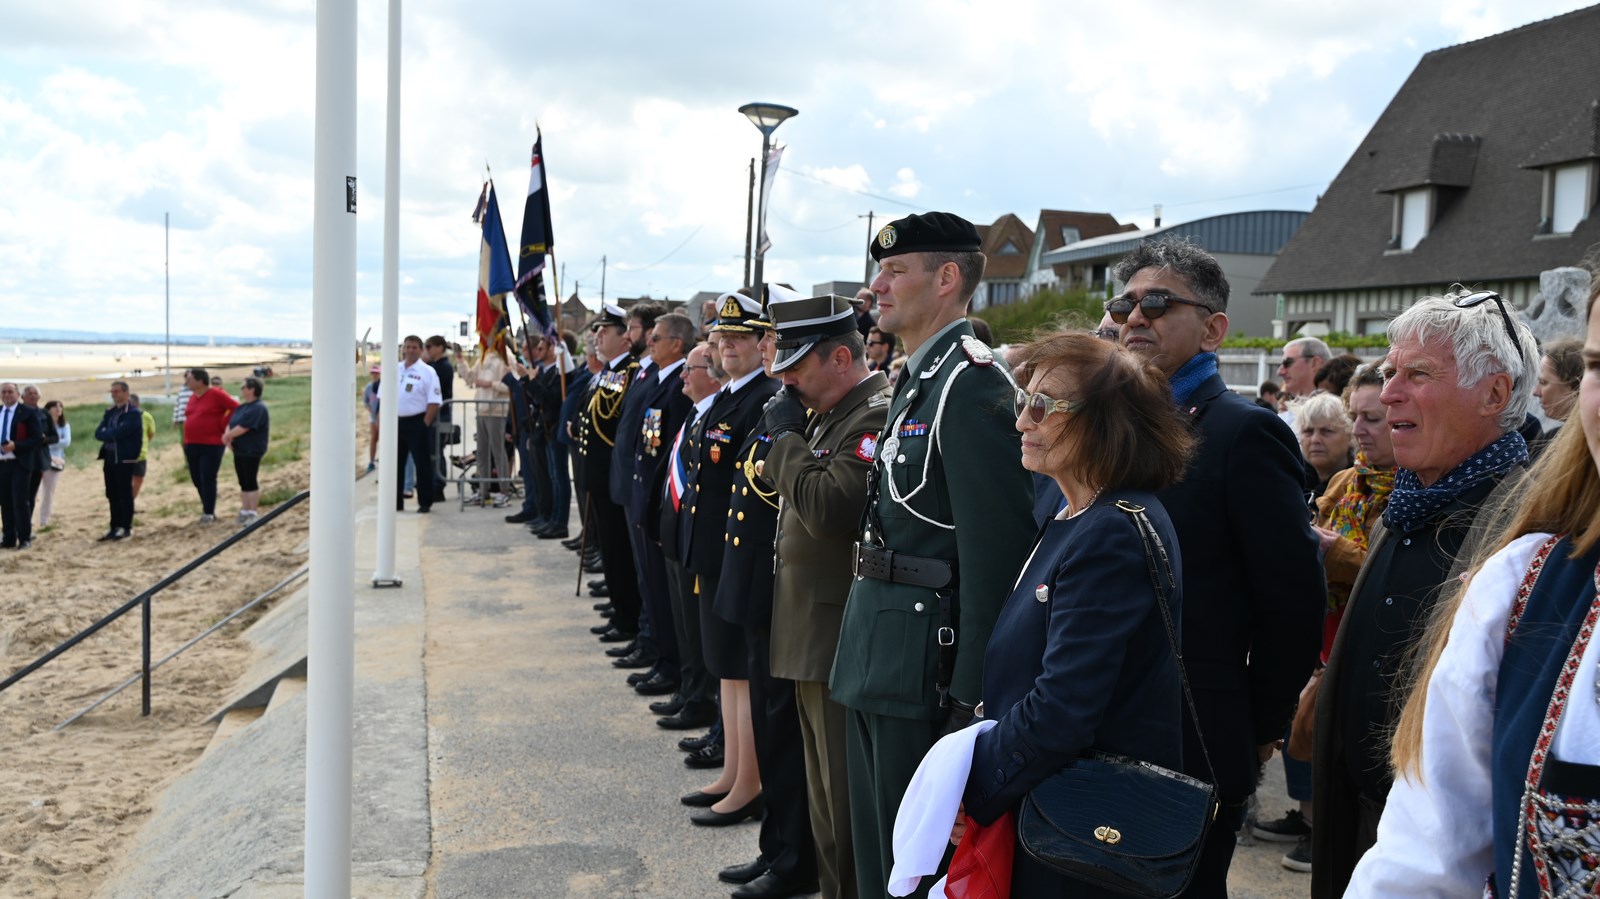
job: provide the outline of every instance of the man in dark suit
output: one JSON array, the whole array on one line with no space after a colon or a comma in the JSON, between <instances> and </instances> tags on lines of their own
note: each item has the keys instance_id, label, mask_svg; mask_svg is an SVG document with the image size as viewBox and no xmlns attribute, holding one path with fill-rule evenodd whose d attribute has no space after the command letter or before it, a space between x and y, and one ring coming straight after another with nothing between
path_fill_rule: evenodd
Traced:
<instances>
[{"instance_id":1,"label":"man in dark suit","mask_svg":"<svg viewBox=\"0 0 1600 899\"><path fill-rule=\"evenodd\" d=\"M1318 659L1326 588L1316 540L1310 528L1303 496L1303 471L1294 434L1274 415L1228 389L1218 373L1215 351L1226 335L1229 286L1215 258L1190 243L1145 243L1119 262L1113 272L1124 292L1106 303L1125 347L1148 357L1168 375L1175 401L1200 440L1182 482L1158 494L1176 529L1183 562L1182 645L1200 719L1200 734L1185 720L1184 771L1190 775L1209 779L1201 739L1214 766L1222 811L1208 835L1200 866L1185 896L1223 898L1236 836L1260 769L1284 733L1301 689Z\"/></svg>"},{"instance_id":2,"label":"man in dark suit","mask_svg":"<svg viewBox=\"0 0 1600 899\"><path fill-rule=\"evenodd\" d=\"M636 638L641 607L625 515L622 506L614 500L610 480L620 426L628 394L635 380L639 365L627 333L627 316L620 307L607 303L593 326L596 352L608 362L596 375L587 406L580 418L579 441L584 458L584 485L588 493L591 525L601 553L604 576L615 611L609 626L596 629L603 643L626 643Z\"/></svg>"},{"instance_id":3,"label":"man in dark suit","mask_svg":"<svg viewBox=\"0 0 1600 899\"><path fill-rule=\"evenodd\" d=\"M634 429L632 455L624 499L644 611L641 617L641 637L633 654L613 664L621 668L651 668L650 674L634 687L642 695L664 695L674 693L679 686L680 664L664 557L659 543L660 479L670 452L670 445L692 404L682 390L682 371L685 353L693 346L695 327L688 317L677 313L655 317L646 342L653 365L644 379L635 385L638 415L624 423Z\"/></svg>"},{"instance_id":4,"label":"man in dark suit","mask_svg":"<svg viewBox=\"0 0 1600 899\"><path fill-rule=\"evenodd\" d=\"M27 549L31 544L31 481L33 473L40 464L38 451L44 444L44 429L40 413L21 402L20 391L15 383L7 382L0 385L0 522L3 526L0 548Z\"/></svg>"},{"instance_id":5,"label":"man in dark suit","mask_svg":"<svg viewBox=\"0 0 1600 899\"><path fill-rule=\"evenodd\" d=\"M851 323L851 305L841 297L824 297L770 306L780 347L774 367L792 404L787 429L775 417L766 427L775 432L763 472L782 498L776 543L777 569L773 603L772 675L793 681L804 757L811 830L817 850L820 885L825 899L853 899L857 895L846 772L846 713L831 697L827 687L852 577L853 542L866 501L868 480L890 404L891 388L884 373L868 371L864 345ZM789 324L821 319L813 324ZM807 421L802 410L814 413Z\"/></svg>"}]
</instances>

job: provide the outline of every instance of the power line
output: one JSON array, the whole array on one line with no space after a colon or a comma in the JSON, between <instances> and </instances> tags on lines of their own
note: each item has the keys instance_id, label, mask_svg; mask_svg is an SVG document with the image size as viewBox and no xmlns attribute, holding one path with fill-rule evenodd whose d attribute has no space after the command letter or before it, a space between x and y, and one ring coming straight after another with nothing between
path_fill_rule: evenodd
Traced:
<instances>
[{"instance_id":1,"label":"power line","mask_svg":"<svg viewBox=\"0 0 1600 899\"><path fill-rule=\"evenodd\" d=\"M920 212L924 207L896 198L869 192L839 185L799 170L787 169L779 169L781 174L797 176L840 190L880 200Z\"/></svg>"},{"instance_id":2,"label":"power line","mask_svg":"<svg viewBox=\"0 0 1600 899\"><path fill-rule=\"evenodd\" d=\"M619 271L631 273L651 269L670 259L685 246L703 229L704 225L697 227L687 238L665 256L648 265L637 267L618 266Z\"/></svg>"},{"instance_id":3,"label":"power line","mask_svg":"<svg viewBox=\"0 0 1600 899\"><path fill-rule=\"evenodd\" d=\"M826 233L836 231L856 224L855 218L838 225L825 228L811 228L799 225L784 218L778 218L785 225L801 231L813 233Z\"/></svg>"}]
</instances>

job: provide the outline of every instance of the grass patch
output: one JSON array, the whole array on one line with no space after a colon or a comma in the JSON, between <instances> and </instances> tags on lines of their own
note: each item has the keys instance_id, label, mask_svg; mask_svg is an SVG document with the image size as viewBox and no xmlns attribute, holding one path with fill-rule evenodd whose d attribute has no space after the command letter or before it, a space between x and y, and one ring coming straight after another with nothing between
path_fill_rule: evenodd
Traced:
<instances>
[{"instance_id":1,"label":"grass patch","mask_svg":"<svg viewBox=\"0 0 1600 899\"><path fill-rule=\"evenodd\" d=\"M288 486L281 486L263 491L260 500L260 506L273 506L283 503L298 494L301 490Z\"/></svg>"},{"instance_id":2,"label":"grass patch","mask_svg":"<svg viewBox=\"0 0 1600 899\"><path fill-rule=\"evenodd\" d=\"M1033 294L1027 301L991 307L975 312L975 317L984 319L992 327L995 345L1027 342L1037 331L1048 327L1092 328L1099 322L1103 314L1104 296L1099 293L1092 294L1086 290L1044 290Z\"/></svg>"},{"instance_id":3,"label":"grass patch","mask_svg":"<svg viewBox=\"0 0 1600 899\"><path fill-rule=\"evenodd\" d=\"M309 453L311 392L310 376L269 378L265 383L263 398L270 412L271 434L269 449L262 466L263 472L286 463L303 459ZM101 445L94 435L106 408L106 404L93 403L68 406L65 413L72 430L73 441L66 453L68 464L80 468L96 464ZM148 450L153 452L167 446L181 445L181 428L172 424L170 407L152 405L150 411L155 420L155 435ZM188 483L187 471L181 467L171 474L173 483Z\"/></svg>"}]
</instances>

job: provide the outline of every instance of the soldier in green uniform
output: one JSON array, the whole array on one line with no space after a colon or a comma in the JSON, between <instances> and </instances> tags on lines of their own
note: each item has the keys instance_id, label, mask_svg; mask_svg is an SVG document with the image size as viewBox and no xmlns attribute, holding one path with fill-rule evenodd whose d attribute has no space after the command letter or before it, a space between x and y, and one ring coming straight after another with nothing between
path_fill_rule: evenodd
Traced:
<instances>
[{"instance_id":1,"label":"soldier in green uniform","mask_svg":"<svg viewBox=\"0 0 1600 899\"><path fill-rule=\"evenodd\" d=\"M774 434L764 473L782 497L775 548L776 566L771 663L773 676L794 680L811 820L824 899L854 899L857 895L846 767L846 710L830 697L827 683L839 639L841 619L853 579L854 544L866 500L868 480L891 399L891 388L883 372L870 372L852 301L836 295L769 304L776 331L777 353L772 370L784 380L785 392L769 402L764 427Z\"/></svg>"},{"instance_id":2,"label":"soldier in green uniform","mask_svg":"<svg viewBox=\"0 0 1600 899\"><path fill-rule=\"evenodd\" d=\"M891 837L897 808L919 761L939 736L970 723L981 685L983 653L995 619L1024 562L1034 535L1031 480L1022 465L1012 414L1012 378L986 345L977 340L964 316L985 264L975 226L952 214L935 212L899 219L877 232L870 249L881 270L871 284L880 308L879 327L900 336L910 356L894 392L869 484L868 505L830 682L833 699L846 707L849 794L858 885L861 896L884 896L892 864Z\"/></svg>"}]
</instances>

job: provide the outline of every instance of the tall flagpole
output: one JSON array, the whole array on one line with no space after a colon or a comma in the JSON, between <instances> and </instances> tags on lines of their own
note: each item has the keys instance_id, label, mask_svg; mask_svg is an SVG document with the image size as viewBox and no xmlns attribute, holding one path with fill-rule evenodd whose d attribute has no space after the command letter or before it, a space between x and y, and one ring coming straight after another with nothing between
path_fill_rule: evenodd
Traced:
<instances>
[{"instance_id":1,"label":"tall flagpole","mask_svg":"<svg viewBox=\"0 0 1600 899\"><path fill-rule=\"evenodd\" d=\"M354 301L356 285L356 86L357 16L355 0L318 0L316 10L316 89L314 162L313 331L313 376L310 549L310 576L304 853L305 865L304 895L310 899L347 899L351 895L354 621L351 585L354 578L354 375L351 352L356 340Z\"/></svg>"},{"instance_id":2,"label":"tall flagpole","mask_svg":"<svg viewBox=\"0 0 1600 899\"><path fill-rule=\"evenodd\" d=\"M379 455L377 503L376 565L372 580L374 587L397 587L402 584L395 571L396 509L392 501L393 487L401 475L398 459L398 384L399 378L398 331L398 242L400 196L399 132L400 128L401 0L390 0L388 30L388 81L385 177L382 343L380 394Z\"/></svg>"}]
</instances>

